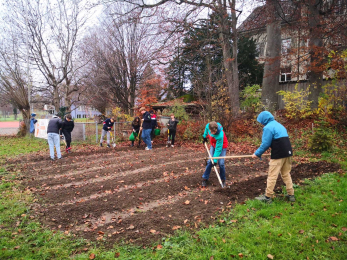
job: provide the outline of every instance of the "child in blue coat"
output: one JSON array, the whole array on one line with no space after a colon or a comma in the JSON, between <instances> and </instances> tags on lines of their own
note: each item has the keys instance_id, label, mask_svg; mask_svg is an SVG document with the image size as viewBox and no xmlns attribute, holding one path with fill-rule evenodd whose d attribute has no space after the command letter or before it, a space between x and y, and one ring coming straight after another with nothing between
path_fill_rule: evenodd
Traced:
<instances>
[{"instance_id":1,"label":"child in blue coat","mask_svg":"<svg viewBox=\"0 0 347 260\"><path fill-rule=\"evenodd\" d=\"M261 156L267 149L271 147L271 158L269 164L269 168L267 182L267 186L265 194L255 198L266 203L271 203L274 196L274 189L280 172L281 176L285 184L288 195L286 196L289 201L293 202L295 201L293 185L290 173L291 169L292 159L293 152L287 131L283 125L276 121L271 113L267 111L263 111L257 116L257 121L263 125L264 125L262 139L262 143L252 156L254 158L261 158Z\"/></svg>"}]
</instances>

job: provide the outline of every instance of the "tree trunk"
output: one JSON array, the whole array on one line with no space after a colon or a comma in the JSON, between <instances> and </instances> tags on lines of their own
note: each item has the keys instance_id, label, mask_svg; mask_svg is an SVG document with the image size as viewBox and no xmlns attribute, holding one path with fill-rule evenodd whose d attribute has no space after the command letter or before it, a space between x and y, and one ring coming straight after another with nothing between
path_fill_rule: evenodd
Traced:
<instances>
[{"instance_id":1,"label":"tree trunk","mask_svg":"<svg viewBox=\"0 0 347 260\"><path fill-rule=\"evenodd\" d=\"M30 133L30 114L31 116L30 106L27 107L23 109L20 109L20 111L22 115L23 121L25 125L25 129L26 135L29 135Z\"/></svg>"},{"instance_id":2,"label":"tree trunk","mask_svg":"<svg viewBox=\"0 0 347 260\"><path fill-rule=\"evenodd\" d=\"M238 60L237 55L238 57L238 40L237 27L236 29L237 23L237 18L236 14L235 5L236 0L233 0L231 8L232 12L232 19L231 23L232 31L232 47L233 57L231 62L232 66L232 75L233 79L232 84L232 93L233 93L231 101L233 105L232 108L232 113L234 117L238 116L240 104L239 103L239 81Z\"/></svg>"},{"instance_id":3,"label":"tree trunk","mask_svg":"<svg viewBox=\"0 0 347 260\"><path fill-rule=\"evenodd\" d=\"M323 66L322 68L323 60L323 52L322 54L323 41L321 37L321 31L319 19L319 8L320 4L316 3L319 0L310 0L308 9L309 23L309 42L310 62L309 83L309 89L310 93L308 99L312 101L311 108L318 108L318 101L319 95L322 91L323 75Z\"/></svg>"},{"instance_id":4,"label":"tree trunk","mask_svg":"<svg viewBox=\"0 0 347 260\"><path fill-rule=\"evenodd\" d=\"M262 102L266 109L271 110L278 110L278 98L279 84L280 66L281 44L281 21L274 21L267 24L267 44L265 58L264 74L262 86Z\"/></svg>"},{"instance_id":5,"label":"tree trunk","mask_svg":"<svg viewBox=\"0 0 347 260\"><path fill-rule=\"evenodd\" d=\"M211 120L212 120L212 91L213 87L212 76L212 71L210 55L208 55L207 54L206 59L208 74L208 100L209 104L208 115L208 119Z\"/></svg>"},{"instance_id":6,"label":"tree trunk","mask_svg":"<svg viewBox=\"0 0 347 260\"><path fill-rule=\"evenodd\" d=\"M53 104L55 108L55 113L58 113L60 108L60 101L58 89L58 86L53 86L54 90L53 88Z\"/></svg>"},{"instance_id":7,"label":"tree trunk","mask_svg":"<svg viewBox=\"0 0 347 260\"><path fill-rule=\"evenodd\" d=\"M235 85L233 81L233 70L231 53L230 34L230 26L228 26L228 21L226 17L225 19L225 14L222 14L220 20L219 19L220 35L221 45L223 53L223 60L224 72L228 89L230 101L230 106L232 110L232 115L237 115L239 111L239 95L238 90L239 92L238 86ZM226 16L227 17L227 13Z\"/></svg>"},{"instance_id":8,"label":"tree trunk","mask_svg":"<svg viewBox=\"0 0 347 260\"><path fill-rule=\"evenodd\" d=\"M129 109L130 115L135 116L134 109L133 109L135 106L135 90L132 90L130 94L130 103L132 107Z\"/></svg>"}]
</instances>

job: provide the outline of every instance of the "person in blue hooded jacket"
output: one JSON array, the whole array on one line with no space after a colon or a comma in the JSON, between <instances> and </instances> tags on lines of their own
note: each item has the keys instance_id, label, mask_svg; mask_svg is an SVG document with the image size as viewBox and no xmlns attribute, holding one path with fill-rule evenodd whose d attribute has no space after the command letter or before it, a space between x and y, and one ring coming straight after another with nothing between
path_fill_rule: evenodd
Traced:
<instances>
[{"instance_id":1,"label":"person in blue hooded jacket","mask_svg":"<svg viewBox=\"0 0 347 260\"><path fill-rule=\"evenodd\" d=\"M203 136L203 145L209 140L206 138L209 138L211 146L210 153L212 157L222 157L226 155L228 145L228 141L222 126L221 124L213 121L206 125L205 130ZM203 178L202 183L202 187L206 187L212 167L218 163L220 170L220 177L222 182L222 186L225 187L225 183L226 177L225 170L224 159L214 159L213 162L210 159L208 162L204 173L202 177Z\"/></svg>"},{"instance_id":2,"label":"person in blue hooded jacket","mask_svg":"<svg viewBox=\"0 0 347 260\"><path fill-rule=\"evenodd\" d=\"M30 120L30 133L33 134L34 134L35 130L35 125L37 122L36 117L35 119L36 115L37 114L33 113L31 115L32 118Z\"/></svg>"},{"instance_id":3,"label":"person in blue hooded jacket","mask_svg":"<svg viewBox=\"0 0 347 260\"><path fill-rule=\"evenodd\" d=\"M286 185L287 194L286 198L293 202L295 201L292 179L290 174L292 162L292 156L293 154L291 145L287 131L283 125L276 121L271 113L267 111L263 111L257 116L257 121L263 125L264 125L262 139L262 143L252 156L254 158L261 158L262 154L269 148L271 147L271 158L269 163L269 167L266 190L265 194L255 198L264 202L271 203L274 196L274 190L279 173L280 173L283 180Z\"/></svg>"}]
</instances>

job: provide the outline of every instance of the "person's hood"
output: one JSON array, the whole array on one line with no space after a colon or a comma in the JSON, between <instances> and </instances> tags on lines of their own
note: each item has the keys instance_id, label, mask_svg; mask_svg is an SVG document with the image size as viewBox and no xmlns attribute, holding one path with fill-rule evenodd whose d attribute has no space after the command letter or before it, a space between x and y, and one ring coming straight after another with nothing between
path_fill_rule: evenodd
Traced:
<instances>
[{"instance_id":1,"label":"person's hood","mask_svg":"<svg viewBox=\"0 0 347 260\"><path fill-rule=\"evenodd\" d=\"M218 125L217 132L214 134L212 135L216 136L219 135L222 130L223 129L221 125L217 124Z\"/></svg>"},{"instance_id":2,"label":"person's hood","mask_svg":"<svg viewBox=\"0 0 347 260\"><path fill-rule=\"evenodd\" d=\"M266 125L270 122L274 120L274 119L273 115L269 112L268 111L264 111L262 112L258 115L257 120L258 122L265 126Z\"/></svg>"},{"instance_id":3,"label":"person's hood","mask_svg":"<svg viewBox=\"0 0 347 260\"><path fill-rule=\"evenodd\" d=\"M57 118L59 117L55 115L54 114L52 118Z\"/></svg>"}]
</instances>

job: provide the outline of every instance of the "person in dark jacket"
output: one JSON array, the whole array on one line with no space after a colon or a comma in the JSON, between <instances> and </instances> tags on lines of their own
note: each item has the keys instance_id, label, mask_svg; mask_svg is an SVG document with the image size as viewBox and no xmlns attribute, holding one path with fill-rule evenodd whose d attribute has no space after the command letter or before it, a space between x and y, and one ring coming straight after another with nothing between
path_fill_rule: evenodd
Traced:
<instances>
[{"instance_id":1,"label":"person in dark jacket","mask_svg":"<svg viewBox=\"0 0 347 260\"><path fill-rule=\"evenodd\" d=\"M141 134L142 139L145 143L148 146L144 149L147 150L152 150L152 146L150 134L152 130L151 116L149 112L143 107L142 108L141 106L140 111L143 117L142 121L143 119L142 127L140 127L140 130L142 130L142 136Z\"/></svg>"},{"instance_id":2,"label":"person in dark jacket","mask_svg":"<svg viewBox=\"0 0 347 260\"><path fill-rule=\"evenodd\" d=\"M60 118L56 115L49 121L47 129L48 142L50 151L50 157L53 162L55 160L54 153L54 146L55 146L57 154L57 158L61 160L60 141L59 131L62 125L62 122Z\"/></svg>"},{"instance_id":3,"label":"person in dark jacket","mask_svg":"<svg viewBox=\"0 0 347 260\"><path fill-rule=\"evenodd\" d=\"M252 156L254 158L261 158L261 155L271 146L271 158L269 164L269 168L267 182L267 186L265 194L255 198L266 203L271 203L274 196L274 189L279 173L280 173L283 180L286 185L287 195L286 197L293 203L295 200L293 185L290 173L291 169L292 159L293 152L286 128L274 119L273 115L267 111L263 111L258 115L257 120L260 124L264 125L262 139L262 143Z\"/></svg>"},{"instance_id":4,"label":"person in dark jacket","mask_svg":"<svg viewBox=\"0 0 347 260\"><path fill-rule=\"evenodd\" d=\"M30 120L30 134L34 134L35 130L35 125L37 122L36 117L35 119L36 115L37 114L33 113L31 115L32 118Z\"/></svg>"},{"instance_id":5,"label":"person in dark jacket","mask_svg":"<svg viewBox=\"0 0 347 260\"><path fill-rule=\"evenodd\" d=\"M151 141L153 144L153 140L155 136L154 130L157 128L158 128L157 119L157 117L153 110L150 111L151 119L152 120L151 123L152 128L151 135Z\"/></svg>"},{"instance_id":6,"label":"person in dark jacket","mask_svg":"<svg viewBox=\"0 0 347 260\"><path fill-rule=\"evenodd\" d=\"M66 142L66 152L69 153L71 149L71 132L73 131L74 127L74 121L72 120L72 116L69 114L67 114L65 118L65 120L62 124L61 131L60 129L60 133L61 137L63 134Z\"/></svg>"},{"instance_id":7,"label":"person in dark jacket","mask_svg":"<svg viewBox=\"0 0 347 260\"><path fill-rule=\"evenodd\" d=\"M174 116L174 114L171 114L171 117L167 125L168 127L169 134L169 138L171 141L171 147L174 147L175 138L177 125L179 123L179 119L178 121ZM170 145L168 144L165 146L167 147Z\"/></svg>"},{"instance_id":8,"label":"person in dark jacket","mask_svg":"<svg viewBox=\"0 0 347 260\"><path fill-rule=\"evenodd\" d=\"M113 117L106 119L103 123L102 133L101 136L100 143L100 147L102 147L102 144L104 136L107 135L107 147L110 148L110 131L111 131L114 124L114 117Z\"/></svg>"},{"instance_id":9,"label":"person in dark jacket","mask_svg":"<svg viewBox=\"0 0 347 260\"><path fill-rule=\"evenodd\" d=\"M139 138L138 147L140 146L141 140L139 135L138 137L141 125L141 121L139 117L135 117L132 123L132 128L134 133L136 133L138 138ZM131 146L133 147L134 145L134 141L130 141L132 142Z\"/></svg>"}]
</instances>

